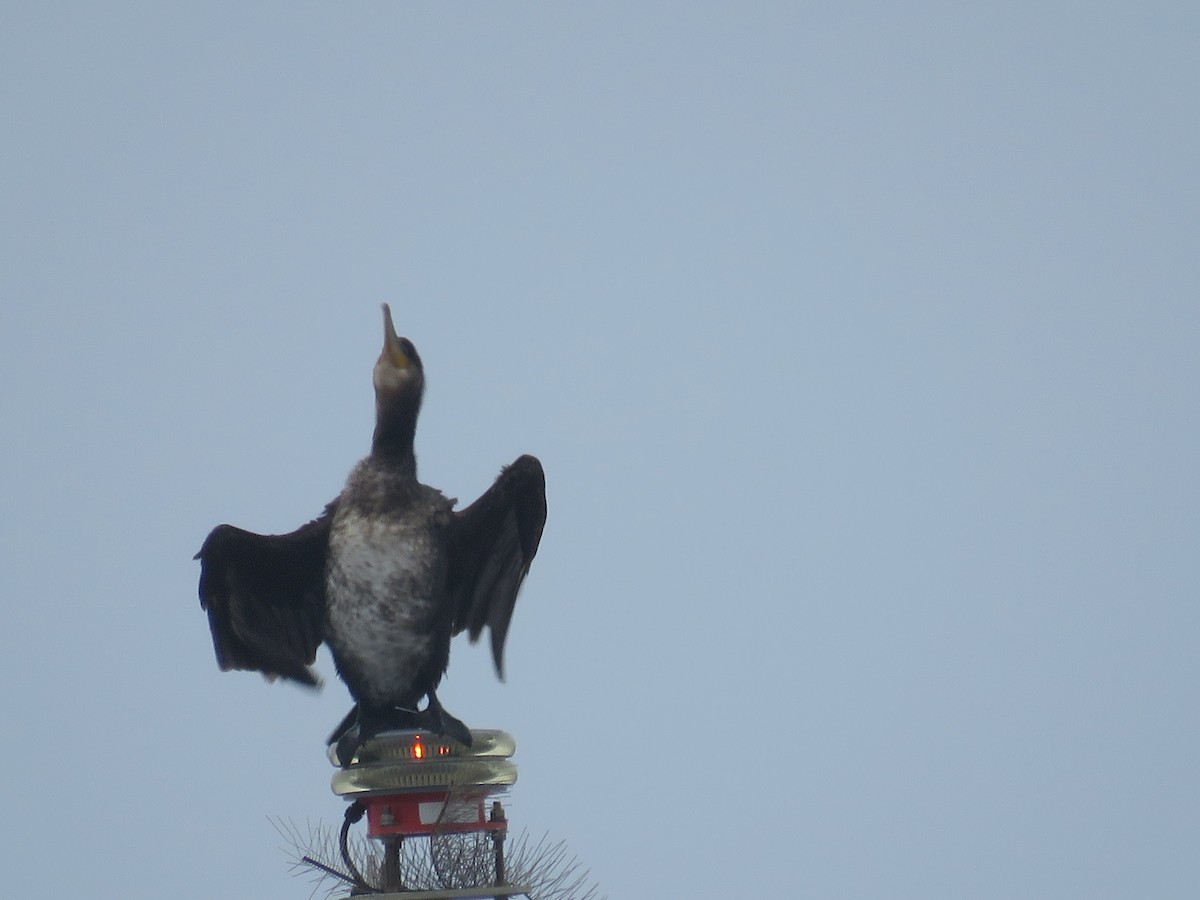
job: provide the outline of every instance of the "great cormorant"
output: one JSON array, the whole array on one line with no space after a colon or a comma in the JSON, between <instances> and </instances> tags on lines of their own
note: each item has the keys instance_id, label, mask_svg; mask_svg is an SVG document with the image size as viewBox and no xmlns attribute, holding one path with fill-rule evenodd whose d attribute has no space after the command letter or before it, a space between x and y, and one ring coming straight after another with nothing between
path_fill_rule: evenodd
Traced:
<instances>
[{"instance_id":1,"label":"great cormorant","mask_svg":"<svg viewBox=\"0 0 1200 900\"><path fill-rule=\"evenodd\" d=\"M341 763L348 765L360 743L388 727L422 727L471 744L470 730L441 707L435 691L447 667L451 637L466 630L473 643L487 626L497 675L503 679L504 645L517 594L539 545L546 514L544 474L539 460L526 454L517 459L476 502L456 512L455 501L417 480L413 440L424 388L423 366L412 342L396 335L389 307L384 304L384 349L374 368L376 423L370 454L353 468L340 495L314 520L286 535L259 535L225 524L212 530L196 557L202 562L198 594L209 619L217 661L222 670L245 669L317 687L319 680L310 668L323 640L357 705L330 737Z\"/></svg>"}]
</instances>

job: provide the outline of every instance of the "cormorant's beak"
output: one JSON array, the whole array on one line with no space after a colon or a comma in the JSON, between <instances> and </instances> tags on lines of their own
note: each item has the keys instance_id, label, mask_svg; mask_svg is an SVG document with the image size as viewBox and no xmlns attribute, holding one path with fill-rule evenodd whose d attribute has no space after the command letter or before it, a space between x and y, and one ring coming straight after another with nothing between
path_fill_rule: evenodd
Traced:
<instances>
[{"instance_id":1,"label":"cormorant's beak","mask_svg":"<svg viewBox=\"0 0 1200 900\"><path fill-rule=\"evenodd\" d=\"M402 346L399 338L395 330L389 305L385 302L382 306L384 318L384 346L381 358L387 360L398 369L406 369L411 365L411 361Z\"/></svg>"}]
</instances>

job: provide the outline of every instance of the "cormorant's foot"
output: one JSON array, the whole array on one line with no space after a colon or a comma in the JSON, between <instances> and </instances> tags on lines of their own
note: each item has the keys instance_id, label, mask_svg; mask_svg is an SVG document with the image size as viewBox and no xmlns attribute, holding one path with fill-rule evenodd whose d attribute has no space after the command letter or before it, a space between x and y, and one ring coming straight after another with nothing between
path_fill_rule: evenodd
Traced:
<instances>
[{"instance_id":1,"label":"cormorant's foot","mask_svg":"<svg viewBox=\"0 0 1200 900\"><path fill-rule=\"evenodd\" d=\"M461 720L442 711L441 726L438 730L439 733L449 737L466 747L471 748L473 744L473 738L471 732Z\"/></svg>"},{"instance_id":2,"label":"cormorant's foot","mask_svg":"<svg viewBox=\"0 0 1200 900\"><path fill-rule=\"evenodd\" d=\"M429 696L429 702L425 710L418 713L418 717L422 720L419 726L427 730L450 738L469 748L473 745L473 739L470 731L462 721L446 712L437 699L435 694L431 692Z\"/></svg>"},{"instance_id":3,"label":"cormorant's foot","mask_svg":"<svg viewBox=\"0 0 1200 900\"><path fill-rule=\"evenodd\" d=\"M350 766L354 759L360 746L363 742L360 738L360 729L357 723L344 731L336 742L336 755L339 765L344 768Z\"/></svg>"},{"instance_id":4,"label":"cormorant's foot","mask_svg":"<svg viewBox=\"0 0 1200 900\"><path fill-rule=\"evenodd\" d=\"M333 731L327 739L327 746L336 744L358 723L359 707L356 703Z\"/></svg>"},{"instance_id":5,"label":"cormorant's foot","mask_svg":"<svg viewBox=\"0 0 1200 900\"><path fill-rule=\"evenodd\" d=\"M420 711L402 707L375 707L358 703L346 716L329 737L328 744L334 746L337 763L344 768L351 765L361 747L379 734L389 731L419 729L447 737L469 748L473 743L471 732L462 721L446 712L432 692L426 708Z\"/></svg>"}]
</instances>

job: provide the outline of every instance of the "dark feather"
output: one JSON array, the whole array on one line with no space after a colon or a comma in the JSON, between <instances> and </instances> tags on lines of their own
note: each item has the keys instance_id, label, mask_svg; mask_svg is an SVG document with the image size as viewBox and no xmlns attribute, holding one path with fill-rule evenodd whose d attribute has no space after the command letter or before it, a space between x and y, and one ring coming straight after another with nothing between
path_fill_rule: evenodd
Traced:
<instances>
[{"instance_id":1,"label":"dark feather","mask_svg":"<svg viewBox=\"0 0 1200 900\"><path fill-rule=\"evenodd\" d=\"M503 470L492 487L471 505L454 514L451 526L449 581L449 593L455 609L454 634L466 630L472 641L477 640L485 626L489 628L493 658L498 676L502 678L504 646L518 591L536 553L547 514L544 473L540 463L534 456L524 455Z\"/></svg>"},{"instance_id":2,"label":"dark feather","mask_svg":"<svg viewBox=\"0 0 1200 900\"><path fill-rule=\"evenodd\" d=\"M325 563L331 522L338 500L327 505L321 516L289 534L259 535L223 523L208 535L196 558L202 562L199 590L200 604L207 611L217 660L221 670L238 669L260 671L269 678L285 677L310 686L319 686L320 680L309 668L323 637Z\"/></svg>"}]
</instances>

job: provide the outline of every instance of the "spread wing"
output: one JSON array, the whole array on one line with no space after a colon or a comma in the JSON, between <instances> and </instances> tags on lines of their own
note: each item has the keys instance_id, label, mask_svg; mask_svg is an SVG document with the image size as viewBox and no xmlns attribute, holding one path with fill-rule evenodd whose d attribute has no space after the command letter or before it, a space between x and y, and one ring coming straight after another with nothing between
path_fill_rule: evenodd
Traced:
<instances>
[{"instance_id":1,"label":"spread wing","mask_svg":"<svg viewBox=\"0 0 1200 900\"><path fill-rule=\"evenodd\" d=\"M503 470L492 487L471 505L454 514L451 525L450 592L455 605L454 634L467 630L472 641L476 641L485 625L489 628L493 658L498 676L502 678L504 645L519 588L537 551L547 513L544 472L539 461L534 456L524 455Z\"/></svg>"},{"instance_id":2,"label":"spread wing","mask_svg":"<svg viewBox=\"0 0 1200 900\"><path fill-rule=\"evenodd\" d=\"M324 576L330 526L337 503L336 499L327 506L321 516L287 535L259 535L223 523L210 533L195 558L201 561L199 595L201 607L207 611L216 657L221 669L257 670L269 678L284 677L315 687L321 680L308 667L314 662L316 651L321 642L325 599Z\"/></svg>"}]
</instances>

